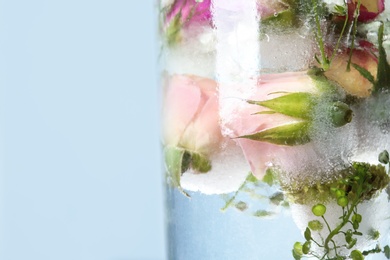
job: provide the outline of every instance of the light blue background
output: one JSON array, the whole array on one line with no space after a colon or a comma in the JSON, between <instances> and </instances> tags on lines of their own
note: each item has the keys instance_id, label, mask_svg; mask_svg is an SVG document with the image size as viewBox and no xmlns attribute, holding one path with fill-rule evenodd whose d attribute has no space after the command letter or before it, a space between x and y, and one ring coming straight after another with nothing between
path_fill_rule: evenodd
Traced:
<instances>
[{"instance_id":1,"label":"light blue background","mask_svg":"<svg viewBox=\"0 0 390 260\"><path fill-rule=\"evenodd\" d=\"M0 218L0 260L121 260L164 259L163 195L160 168L158 128L158 96L156 60L157 52L154 0L0 0Z\"/></svg>"}]
</instances>

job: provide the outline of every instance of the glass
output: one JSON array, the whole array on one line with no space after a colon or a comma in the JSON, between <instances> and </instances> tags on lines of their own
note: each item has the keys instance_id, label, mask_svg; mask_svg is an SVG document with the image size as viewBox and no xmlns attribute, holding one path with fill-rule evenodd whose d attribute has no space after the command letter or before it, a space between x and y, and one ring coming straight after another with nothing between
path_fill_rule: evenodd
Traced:
<instances>
[{"instance_id":1,"label":"glass","mask_svg":"<svg viewBox=\"0 0 390 260\"><path fill-rule=\"evenodd\" d=\"M159 8L161 45L162 137L167 185L167 221L169 259L390 259L389 237L390 221L389 193L390 103L390 78L389 1L374 0L166 0L160 2Z\"/></svg>"}]
</instances>

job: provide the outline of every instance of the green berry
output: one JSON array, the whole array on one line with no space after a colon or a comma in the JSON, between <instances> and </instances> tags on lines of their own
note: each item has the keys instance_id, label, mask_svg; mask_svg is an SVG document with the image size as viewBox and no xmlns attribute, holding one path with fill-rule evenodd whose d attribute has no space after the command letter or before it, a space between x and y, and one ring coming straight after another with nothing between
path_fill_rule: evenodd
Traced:
<instances>
[{"instance_id":1,"label":"green berry","mask_svg":"<svg viewBox=\"0 0 390 260\"><path fill-rule=\"evenodd\" d=\"M349 229L346 233L345 235L345 239L348 244L350 244L352 240L352 230Z\"/></svg>"},{"instance_id":2,"label":"green berry","mask_svg":"<svg viewBox=\"0 0 390 260\"><path fill-rule=\"evenodd\" d=\"M346 207L348 204L348 198L344 196L343 197L339 197L337 200L337 204L342 207Z\"/></svg>"},{"instance_id":3,"label":"green berry","mask_svg":"<svg viewBox=\"0 0 390 260\"><path fill-rule=\"evenodd\" d=\"M303 255L303 251L302 250L303 248L301 243L300 242L296 242L295 244L294 242L294 246L293 249L294 253L300 256Z\"/></svg>"},{"instance_id":4,"label":"green berry","mask_svg":"<svg viewBox=\"0 0 390 260\"><path fill-rule=\"evenodd\" d=\"M352 222L354 222L361 223L362 219L362 216L359 214L355 214L352 216L352 220L351 218Z\"/></svg>"},{"instance_id":5,"label":"green berry","mask_svg":"<svg viewBox=\"0 0 390 260\"><path fill-rule=\"evenodd\" d=\"M353 260L364 260L364 256L362 254L359 250L353 250L350 255L350 256L352 259Z\"/></svg>"},{"instance_id":6,"label":"green berry","mask_svg":"<svg viewBox=\"0 0 390 260\"><path fill-rule=\"evenodd\" d=\"M331 114L331 118L332 122L335 127L340 127L345 125L346 124L351 122L353 116L353 112L349 107L347 104L338 101L334 103L330 110Z\"/></svg>"},{"instance_id":7,"label":"green berry","mask_svg":"<svg viewBox=\"0 0 390 260\"><path fill-rule=\"evenodd\" d=\"M302 248L302 252L305 254L308 254L310 251L311 245L309 241L307 241L303 244Z\"/></svg>"},{"instance_id":8,"label":"green berry","mask_svg":"<svg viewBox=\"0 0 390 260\"><path fill-rule=\"evenodd\" d=\"M342 197L345 196L345 191L340 189L336 189L338 190L335 190L335 194L336 198Z\"/></svg>"},{"instance_id":9,"label":"green berry","mask_svg":"<svg viewBox=\"0 0 390 260\"><path fill-rule=\"evenodd\" d=\"M320 217L324 215L326 211L326 207L322 204L318 204L312 207L312 213L316 216Z\"/></svg>"},{"instance_id":10,"label":"green berry","mask_svg":"<svg viewBox=\"0 0 390 260\"><path fill-rule=\"evenodd\" d=\"M309 222L308 225L308 226L311 230L316 231L322 230L323 226L323 225L320 221L316 220L313 220Z\"/></svg>"}]
</instances>

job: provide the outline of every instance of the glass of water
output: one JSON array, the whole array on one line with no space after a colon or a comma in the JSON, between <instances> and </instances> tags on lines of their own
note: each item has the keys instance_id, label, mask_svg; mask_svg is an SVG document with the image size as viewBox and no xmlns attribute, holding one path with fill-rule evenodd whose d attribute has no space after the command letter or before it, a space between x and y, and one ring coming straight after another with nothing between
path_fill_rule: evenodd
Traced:
<instances>
[{"instance_id":1,"label":"glass of water","mask_svg":"<svg viewBox=\"0 0 390 260\"><path fill-rule=\"evenodd\" d=\"M166 182L167 230L169 259L390 259L389 153L390 145L390 20L390 0L162 0L159 4L159 16L161 47L159 61L161 69L162 119L162 141Z\"/></svg>"}]
</instances>

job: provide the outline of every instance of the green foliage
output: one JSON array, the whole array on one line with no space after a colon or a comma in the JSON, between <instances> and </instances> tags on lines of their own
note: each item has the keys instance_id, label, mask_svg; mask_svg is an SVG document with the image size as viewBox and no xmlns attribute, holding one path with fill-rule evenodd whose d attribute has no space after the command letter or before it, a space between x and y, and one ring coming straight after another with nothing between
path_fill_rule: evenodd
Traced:
<instances>
[{"instance_id":1,"label":"green foliage","mask_svg":"<svg viewBox=\"0 0 390 260\"><path fill-rule=\"evenodd\" d=\"M363 200L367 200L371 198L379 191L388 186L390 182L390 178L383 165L371 165L366 163L355 162L351 164L352 165L339 173L339 178L323 183L314 183L316 184L300 182L295 185L294 183L288 185L282 183L281 185L290 201L299 204L310 204L316 202L325 203L335 198L346 197L350 202L356 199ZM358 190L361 184L361 191Z\"/></svg>"},{"instance_id":2,"label":"green foliage","mask_svg":"<svg viewBox=\"0 0 390 260\"><path fill-rule=\"evenodd\" d=\"M369 71L362 67L357 64L351 63L354 68L366 79L373 84L375 84L375 79L374 77Z\"/></svg>"},{"instance_id":3,"label":"green foliage","mask_svg":"<svg viewBox=\"0 0 390 260\"><path fill-rule=\"evenodd\" d=\"M301 145L310 142L309 133L309 127L310 123L305 121L302 122L293 123L286 125L284 125L268 129L258 132L254 134L241 136L238 138L244 138L253 140L258 141L267 142L280 145L292 146L297 145Z\"/></svg>"},{"instance_id":4,"label":"green foliage","mask_svg":"<svg viewBox=\"0 0 390 260\"><path fill-rule=\"evenodd\" d=\"M309 222L308 225L309 228L314 231L319 231L323 229L323 225L320 221L316 220L313 220Z\"/></svg>"},{"instance_id":5,"label":"green foliage","mask_svg":"<svg viewBox=\"0 0 390 260\"><path fill-rule=\"evenodd\" d=\"M290 116L297 118L307 119L311 119L313 115L312 116L312 111L314 106L317 101L318 103L317 97L310 93L302 92L297 92L295 93L291 93L271 99L263 101L255 101L249 100L248 103L257 105L269 108L278 113Z\"/></svg>"},{"instance_id":6,"label":"green foliage","mask_svg":"<svg viewBox=\"0 0 390 260\"><path fill-rule=\"evenodd\" d=\"M359 260L364 259L364 256L371 254L383 252L388 259L390 259L390 249L387 245L382 250L378 244L373 249L362 252L356 248L357 238L364 235L359 229L363 216L358 213L358 207L363 201L372 197L377 191L386 187L389 183L389 178L383 166L374 166L364 163L355 162L345 175L336 182L332 183L329 192L333 198L342 209L342 214L339 218L341 222L334 227L330 227L325 217L326 210L326 206L320 203L316 204L312 207L312 212L314 216L322 219L330 232L318 242L314 239L311 230L316 231L322 230L322 223L318 220L313 220L309 222L307 227L304 232L304 237L306 241L301 248L302 254L298 254L300 251L295 248L302 244L298 242L294 244L294 251L301 257L314 257L318 259L347 259L347 256L342 255L340 249L344 248L352 250L348 259ZM316 252L310 252L311 243L314 243L323 250L321 256ZM372 231L366 234L374 239L379 239L379 232ZM334 238L341 235L344 237L344 242L340 244L336 244Z\"/></svg>"},{"instance_id":7,"label":"green foliage","mask_svg":"<svg viewBox=\"0 0 390 260\"><path fill-rule=\"evenodd\" d=\"M221 211L226 211L228 208L233 207L240 211L245 212L253 216L261 218L266 217L270 217L276 214L275 207L276 206L281 207L288 207L289 205L285 198L284 193L278 189L277 182L274 178L275 171L269 168L268 173L268 177L273 180L268 183L265 183L264 180L259 180L251 173L248 174L245 180L238 189L231 195L224 196L226 203L221 209ZM271 206L271 210L265 209L257 206L259 203L252 204L254 203L245 202L249 199L266 202L267 205L275 205L275 206ZM264 203L260 203L261 206Z\"/></svg>"},{"instance_id":8,"label":"green foliage","mask_svg":"<svg viewBox=\"0 0 390 260\"><path fill-rule=\"evenodd\" d=\"M376 93L381 92L385 90L389 90L390 88L390 65L387 61L387 57L386 52L383 46L383 37L384 27L383 23L382 23L378 31L378 49L379 53L378 62L377 76L377 80L374 85L374 89L373 92Z\"/></svg>"},{"instance_id":9,"label":"green foliage","mask_svg":"<svg viewBox=\"0 0 390 260\"><path fill-rule=\"evenodd\" d=\"M386 245L383 250L384 253L387 259L390 259L390 247L387 245Z\"/></svg>"},{"instance_id":10,"label":"green foliage","mask_svg":"<svg viewBox=\"0 0 390 260\"><path fill-rule=\"evenodd\" d=\"M166 146L164 149L164 156L167 175L168 182L174 187L178 188L184 195L189 196L181 187L180 180L183 173L192 168L195 172L202 173L208 173L211 169L211 163L206 156L201 154L185 150L184 148L173 146Z\"/></svg>"},{"instance_id":11,"label":"green foliage","mask_svg":"<svg viewBox=\"0 0 390 260\"><path fill-rule=\"evenodd\" d=\"M385 150L379 154L378 159L379 162L384 164L388 164L389 162L389 154L387 150Z\"/></svg>"}]
</instances>

